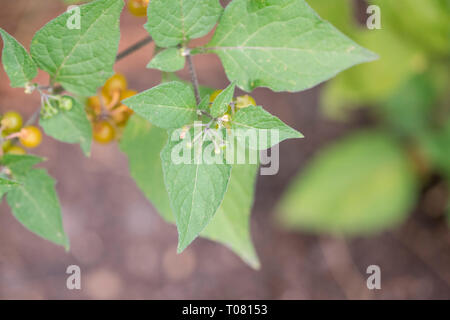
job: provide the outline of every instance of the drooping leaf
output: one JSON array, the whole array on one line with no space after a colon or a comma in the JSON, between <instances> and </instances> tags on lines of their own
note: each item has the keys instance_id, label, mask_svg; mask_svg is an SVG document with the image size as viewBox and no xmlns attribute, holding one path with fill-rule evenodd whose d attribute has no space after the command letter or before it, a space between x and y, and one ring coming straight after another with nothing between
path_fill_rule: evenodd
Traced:
<instances>
[{"instance_id":1,"label":"drooping leaf","mask_svg":"<svg viewBox=\"0 0 450 320\"><path fill-rule=\"evenodd\" d=\"M200 235L215 241L222 243L228 247L241 257L245 262L255 269L259 269L259 260L252 243L250 232L250 216L254 198L255 184L258 168L258 164L248 164L244 165L233 165L228 189L221 205L217 211L214 217Z\"/></svg>"},{"instance_id":2,"label":"drooping leaf","mask_svg":"<svg viewBox=\"0 0 450 320\"><path fill-rule=\"evenodd\" d=\"M194 0L153 0L149 3L148 10L148 23L144 26L159 47L172 47L182 43L187 43L188 40L201 37L207 34L214 26L223 10L218 0L204 0L200 1Z\"/></svg>"},{"instance_id":3,"label":"drooping leaf","mask_svg":"<svg viewBox=\"0 0 450 320\"><path fill-rule=\"evenodd\" d=\"M205 160L205 155L210 155L212 145L212 141L200 143L201 139L198 139L198 143L191 139L194 147L184 149L182 157L186 156L185 161L181 159L176 160L175 157L181 154L176 150L186 144L185 141L180 141L175 138L180 136L179 131L177 130L169 134L169 139L161 154L163 172L165 185L169 196L171 207L175 217L179 235L178 252L183 251L199 234L208 224L211 220L216 212L222 201L226 192L231 172L231 165L225 163L223 156L223 152L220 156L223 163L207 163Z\"/></svg>"},{"instance_id":4,"label":"drooping leaf","mask_svg":"<svg viewBox=\"0 0 450 320\"><path fill-rule=\"evenodd\" d=\"M197 116L197 112L195 96L191 87L183 82L175 81L162 84L124 100L121 102L155 125L162 128L179 128L185 124L194 121Z\"/></svg>"},{"instance_id":5,"label":"drooping leaf","mask_svg":"<svg viewBox=\"0 0 450 320\"><path fill-rule=\"evenodd\" d=\"M40 124L46 134L60 141L68 143L79 143L85 155L88 156L90 153L92 138L92 128L90 122L87 117L83 106L75 99L68 96L64 96L64 99L70 99L72 102L72 107L68 110L60 109L56 115L46 119L40 118Z\"/></svg>"},{"instance_id":6,"label":"drooping leaf","mask_svg":"<svg viewBox=\"0 0 450 320\"><path fill-rule=\"evenodd\" d=\"M38 70L35 64L26 50L18 41L1 28L0 29L0 34L3 40L2 64L10 80L11 87L23 87L37 75Z\"/></svg>"},{"instance_id":7,"label":"drooping leaf","mask_svg":"<svg viewBox=\"0 0 450 320\"><path fill-rule=\"evenodd\" d=\"M113 73L113 68L120 38L119 17L124 4L124 0L98 0L93 2L80 6L80 29L74 28L71 23L77 12L67 12L52 20L36 33L31 44L31 54L34 60L41 69L47 71L50 75L52 80L59 83L70 92L86 96L95 95L97 90Z\"/></svg>"},{"instance_id":8,"label":"drooping leaf","mask_svg":"<svg viewBox=\"0 0 450 320\"><path fill-rule=\"evenodd\" d=\"M174 217L171 212L169 200L164 184L163 174L160 153L167 140L167 133L166 131L151 124L151 123L137 115L130 117L120 142L120 149L127 155L129 163L130 174L144 194L152 203L164 219L169 222L174 222Z\"/></svg>"},{"instance_id":9,"label":"drooping leaf","mask_svg":"<svg viewBox=\"0 0 450 320\"><path fill-rule=\"evenodd\" d=\"M167 72L174 72L183 69L185 64L185 57L182 56L180 49L176 48L168 48L157 54L150 62L147 66L147 68L152 68Z\"/></svg>"},{"instance_id":10,"label":"drooping leaf","mask_svg":"<svg viewBox=\"0 0 450 320\"><path fill-rule=\"evenodd\" d=\"M228 247L252 267L257 268L259 263L252 244L249 229L249 222L254 193L254 184L256 177L256 164L252 165L233 165L229 186L222 203L211 221L200 236L222 243ZM171 223L175 223L175 218L170 207L169 198L164 183L161 159L159 155L167 139L167 134L164 130L151 125L147 120L135 115L129 121L121 139L120 148L128 157L131 176L147 198L155 207L164 220Z\"/></svg>"},{"instance_id":11,"label":"drooping leaf","mask_svg":"<svg viewBox=\"0 0 450 320\"><path fill-rule=\"evenodd\" d=\"M55 181L42 169L31 169L24 173L17 174L13 170L13 175L20 185L15 187L7 193L7 201L16 219L32 232L50 241L63 246L68 249L69 245L69 241L63 229L60 204L55 189Z\"/></svg>"},{"instance_id":12,"label":"drooping leaf","mask_svg":"<svg viewBox=\"0 0 450 320\"><path fill-rule=\"evenodd\" d=\"M374 131L356 134L337 143L318 154L293 182L288 189L279 206L280 219L287 228L346 235L366 235L395 227L406 218L416 200L418 187L416 177L410 161L403 151L401 146L390 136L381 132Z\"/></svg>"},{"instance_id":13,"label":"drooping leaf","mask_svg":"<svg viewBox=\"0 0 450 320\"><path fill-rule=\"evenodd\" d=\"M37 156L29 155L21 155L9 154L5 154L0 160L1 164L9 169L16 174L22 174L28 171L35 165L45 160Z\"/></svg>"},{"instance_id":14,"label":"drooping leaf","mask_svg":"<svg viewBox=\"0 0 450 320\"><path fill-rule=\"evenodd\" d=\"M260 2L260 6L254 6L255 1L245 0L234 0L225 9L213 38L206 47L207 52L212 52L218 54L224 66L228 78L244 90L250 91L257 87L268 87L275 91L298 91L310 88L334 76L341 71L357 64L374 60L376 55L361 47L318 16L308 5L304 0L268 0Z\"/></svg>"},{"instance_id":15,"label":"drooping leaf","mask_svg":"<svg viewBox=\"0 0 450 320\"><path fill-rule=\"evenodd\" d=\"M259 106L250 106L239 110L238 110L232 119L231 123L234 135L240 144L248 148L260 150L265 150L279 143L284 140L294 138L300 138L304 137L301 133L283 123L280 119L272 115Z\"/></svg>"},{"instance_id":16,"label":"drooping leaf","mask_svg":"<svg viewBox=\"0 0 450 320\"><path fill-rule=\"evenodd\" d=\"M235 85L236 84L232 83L225 89L219 94L213 102L211 108L211 114L213 117L217 117L224 114L228 109L228 105L232 102L234 94L235 89Z\"/></svg>"}]
</instances>

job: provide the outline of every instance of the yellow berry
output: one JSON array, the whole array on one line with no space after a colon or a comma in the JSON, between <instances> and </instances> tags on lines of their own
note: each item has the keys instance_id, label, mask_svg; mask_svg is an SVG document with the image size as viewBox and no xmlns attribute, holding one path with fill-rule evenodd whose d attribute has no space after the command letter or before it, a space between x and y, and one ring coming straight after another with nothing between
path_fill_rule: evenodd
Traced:
<instances>
[{"instance_id":1,"label":"yellow berry","mask_svg":"<svg viewBox=\"0 0 450 320\"><path fill-rule=\"evenodd\" d=\"M13 111L9 111L4 114L1 121L1 127L2 125L4 131L7 132L15 132L19 131L22 126L23 120L22 121L22 116L18 113Z\"/></svg>"},{"instance_id":2,"label":"yellow berry","mask_svg":"<svg viewBox=\"0 0 450 320\"><path fill-rule=\"evenodd\" d=\"M22 155L26 154L26 151L22 148L18 146L14 145L7 149L6 153L9 154Z\"/></svg>"},{"instance_id":3,"label":"yellow berry","mask_svg":"<svg viewBox=\"0 0 450 320\"><path fill-rule=\"evenodd\" d=\"M254 99L249 95L244 95L242 96L238 96L235 101L235 104L238 109L244 108L250 106L256 106L256 103Z\"/></svg>"},{"instance_id":4,"label":"yellow berry","mask_svg":"<svg viewBox=\"0 0 450 320\"><path fill-rule=\"evenodd\" d=\"M147 15L147 7L149 3L149 0L129 0L128 3L128 10L134 15L139 17L143 17Z\"/></svg>"},{"instance_id":5,"label":"yellow berry","mask_svg":"<svg viewBox=\"0 0 450 320\"><path fill-rule=\"evenodd\" d=\"M22 145L28 148L34 148L40 145L42 141L42 136L41 132L38 127L32 126L28 126L26 127L25 127L20 131L19 140Z\"/></svg>"},{"instance_id":6,"label":"yellow berry","mask_svg":"<svg viewBox=\"0 0 450 320\"><path fill-rule=\"evenodd\" d=\"M103 120L98 122L94 124L93 131L93 137L96 142L103 144L107 144L112 141L115 137L116 134L115 129L108 121Z\"/></svg>"},{"instance_id":7,"label":"yellow berry","mask_svg":"<svg viewBox=\"0 0 450 320\"><path fill-rule=\"evenodd\" d=\"M212 103L223 90L217 90L213 92L210 96L210 102Z\"/></svg>"},{"instance_id":8,"label":"yellow berry","mask_svg":"<svg viewBox=\"0 0 450 320\"><path fill-rule=\"evenodd\" d=\"M118 91L120 93L125 90L127 89L127 82L125 77L121 74L117 73L107 80L102 90L105 96L112 97L113 97L114 93Z\"/></svg>"}]
</instances>

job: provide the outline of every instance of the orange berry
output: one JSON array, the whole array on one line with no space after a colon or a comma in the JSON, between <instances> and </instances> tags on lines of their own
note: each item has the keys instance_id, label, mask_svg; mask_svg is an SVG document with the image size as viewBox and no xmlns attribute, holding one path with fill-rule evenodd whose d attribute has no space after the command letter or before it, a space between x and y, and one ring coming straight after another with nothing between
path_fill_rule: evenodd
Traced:
<instances>
[{"instance_id":1,"label":"orange berry","mask_svg":"<svg viewBox=\"0 0 450 320\"><path fill-rule=\"evenodd\" d=\"M28 148L34 148L40 145L42 141L42 136L41 132L38 127L32 126L28 126L23 128L22 128L20 132L19 139L22 145Z\"/></svg>"},{"instance_id":2,"label":"orange berry","mask_svg":"<svg viewBox=\"0 0 450 320\"><path fill-rule=\"evenodd\" d=\"M114 75L106 81L102 91L106 97L113 97L114 93L118 91L120 93L119 94L123 91L127 89L127 83L126 78L121 74L117 73Z\"/></svg>"},{"instance_id":3,"label":"orange berry","mask_svg":"<svg viewBox=\"0 0 450 320\"><path fill-rule=\"evenodd\" d=\"M116 134L115 129L108 121L103 120L94 124L93 131L93 137L96 142L103 144L107 144L112 141L115 137Z\"/></svg>"}]
</instances>

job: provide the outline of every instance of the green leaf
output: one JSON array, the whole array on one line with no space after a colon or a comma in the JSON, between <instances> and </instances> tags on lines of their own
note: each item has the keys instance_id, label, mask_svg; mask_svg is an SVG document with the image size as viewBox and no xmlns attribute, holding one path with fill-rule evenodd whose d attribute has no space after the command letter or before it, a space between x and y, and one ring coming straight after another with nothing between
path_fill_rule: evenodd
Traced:
<instances>
[{"instance_id":1,"label":"green leaf","mask_svg":"<svg viewBox=\"0 0 450 320\"><path fill-rule=\"evenodd\" d=\"M152 68L167 72L174 72L183 69L185 64L185 57L181 55L181 50L177 48L169 48L164 50L156 55L150 62L147 66L147 68Z\"/></svg>"},{"instance_id":2,"label":"green leaf","mask_svg":"<svg viewBox=\"0 0 450 320\"><path fill-rule=\"evenodd\" d=\"M209 224L202 232L200 236L222 243L239 255L246 263L255 268L259 267L259 262L252 244L249 229L249 221L253 199L257 165L233 165L232 171L228 188L221 205ZM167 139L167 134L164 130L151 125L148 121L135 114L129 121L121 139L120 148L128 157L131 176L148 199L155 207L164 220L171 223L175 223L175 218L170 207L169 198L164 183L161 159L159 155Z\"/></svg>"},{"instance_id":3,"label":"green leaf","mask_svg":"<svg viewBox=\"0 0 450 320\"><path fill-rule=\"evenodd\" d=\"M162 84L124 100L121 102L137 113L157 126L163 128L179 128L185 124L194 121L197 117L197 113L195 96L191 87L184 83L178 81L175 81Z\"/></svg>"},{"instance_id":4,"label":"green leaf","mask_svg":"<svg viewBox=\"0 0 450 320\"><path fill-rule=\"evenodd\" d=\"M223 153L221 154L222 160L222 164L214 163L208 164L203 161L205 155L212 142L195 143L188 153L186 162L176 163L172 157L177 148L187 142L174 139L179 136L181 131L177 130L170 134L168 142L161 152L162 166L164 175L164 179L170 202L175 217L179 235L178 252L183 251L199 234L208 224L211 220L216 212L222 201L226 192L231 172L231 166L223 161Z\"/></svg>"},{"instance_id":5,"label":"green leaf","mask_svg":"<svg viewBox=\"0 0 450 320\"><path fill-rule=\"evenodd\" d=\"M67 12L54 19L36 33L31 43L31 55L39 67L50 74L52 81L58 82L68 91L85 96L95 95L97 90L113 73L113 68L120 38L119 17L124 4L123 0L98 0L79 7L81 12L80 23L80 29L71 29L67 26L74 13Z\"/></svg>"},{"instance_id":6,"label":"green leaf","mask_svg":"<svg viewBox=\"0 0 450 320\"><path fill-rule=\"evenodd\" d=\"M4 154L0 161L2 165L8 168L15 174L22 174L28 171L35 165L43 161L45 159L31 155L24 155Z\"/></svg>"},{"instance_id":7,"label":"green leaf","mask_svg":"<svg viewBox=\"0 0 450 320\"><path fill-rule=\"evenodd\" d=\"M92 126L86 115L84 108L77 100L69 96L64 96L65 99L70 99L72 102L72 108L69 110L60 109L56 115L46 119L40 118L40 124L46 134L60 141L68 143L79 143L85 155L89 156L91 147L92 137Z\"/></svg>"},{"instance_id":8,"label":"green leaf","mask_svg":"<svg viewBox=\"0 0 450 320\"><path fill-rule=\"evenodd\" d=\"M287 139L296 138L303 138L303 135L299 132L283 123L280 119L272 115L259 106L251 106L238 110L231 121L234 137L235 135L239 143L247 148L261 150L267 149ZM249 139L249 143L247 143L247 138Z\"/></svg>"},{"instance_id":9,"label":"green leaf","mask_svg":"<svg viewBox=\"0 0 450 320\"><path fill-rule=\"evenodd\" d=\"M3 45L2 62L3 66L10 80L11 87L24 87L30 81L37 76L37 67L24 47L15 39L0 27L0 34L3 40L4 46Z\"/></svg>"},{"instance_id":10,"label":"green leaf","mask_svg":"<svg viewBox=\"0 0 450 320\"><path fill-rule=\"evenodd\" d=\"M120 148L128 157L130 174L144 194L152 203L164 219L169 222L174 222L175 220L170 208L169 198L165 189L160 152L166 143L167 139L167 133L166 131L151 124L151 123L137 115L133 115L130 119L125 129L120 142Z\"/></svg>"},{"instance_id":11,"label":"green leaf","mask_svg":"<svg viewBox=\"0 0 450 320\"><path fill-rule=\"evenodd\" d=\"M396 131L404 135L417 136L420 132L424 132L432 121L432 112L436 99L436 93L433 87L433 84L428 77L422 74L410 78L393 93L380 107L381 112L385 121Z\"/></svg>"},{"instance_id":12,"label":"green leaf","mask_svg":"<svg viewBox=\"0 0 450 320\"><path fill-rule=\"evenodd\" d=\"M217 117L223 115L228 109L228 105L232 102L234 94L235 89L235 85L236 84L232 83L230 85L219 94L213 102L213 103L211 107L211 114L213 117Z\"/></svg>"},{"instance_id":13,"label":"green leaf","mask_svg":"<svg viewBox=\"0 0 450 320\"><path fill-rule=\"evenodd\" d=\"M4 194L11 190L11 189L19 184L17 181L11 180L5 177L0 177L0 203L2 199Z\"/></svg>"},{"instance_id":14,"label":"green leaf","mask_svg":"<svg viewBox=\"0 0 450 320\"><path fill-rule=\"evenodd\" d=\"M23 174L14 175L14 177L20 184L8 192L7 199L9 205L16 219L32 232L50 241L63 246L67 249L69 248L69 241L63 229L60 204L54 187L56 182L42 169L32 169Z\"/></svg>"},{"instance_id":15,"label":"green leaf","mask_svg":"<svg viewBox=\"0 0 450 320\"><path fill-rule=\"evenodd\" d=\"M207 111L209 109L210 103L210 96L211 95L207 94L202 99L199 105L198 104L198 109L200 110Z\"/></svg>"},{"instance_id":16,"label":"green leaf","mask_svg":"<svg viewBox=\"0 0 450 320\"><path fill-rule=\"evenodd\" d=\"M255 181L257 176L258 164L247 164L245 165L233 165L228 189L221 205L217 211L214 217L200 235L210 239L224 244L237 254L247 263L253 268L258 269L260 265L259 260L252 243L250 232L250 215L253 202L255 187Z\"/></svg>"},{"instance_id":17,"label":"green leaf","mask_svg":"<svg viewBox=\"0 0 450 320\"><path fill-rule=\"evenodd\" d=\"M206 48L207 52L212 52L218 54L224 66L227 75L230 81L236 81L237 85L246 91L250 91L257 87L267 87L275 91L298 91L310 88L334 76L341 71L359 63L371 61L377 58L375 54L361 47L318 16L303 0L267 0L258 8L254 6L250 0L234 0L225 9L213 38Z\"/></svg>"},{"instance_id":18,"label":"green leaf","mask_svg":"<svg viewBox=\"0 0 450 320\"><path fill-rule=\"evenodd\" d=\"M152 0L148 7L148 23L144 26L159 47L172 47L182 43L186 43L191 39L202 37L208 33L215 25L223 9L218 0L204 0L200 1L194 0Z\"/></svg>"},{"instance_id":19,"label":"green leaf","mask_svg":"<svg viewBox=\"0 0 450 320\"><path fill-rule=\"evenodd\" d=\"M325 149L313 159L300 175L296 177L284 196L279 206L280 218L284 225L292 229L299 229L327 233L345 235L366 235L399 225L405 219L417 200L418 182L411 164L401 147L391 136L381 132L374 131L355 134Z\"/></svg>"}]
</instances>

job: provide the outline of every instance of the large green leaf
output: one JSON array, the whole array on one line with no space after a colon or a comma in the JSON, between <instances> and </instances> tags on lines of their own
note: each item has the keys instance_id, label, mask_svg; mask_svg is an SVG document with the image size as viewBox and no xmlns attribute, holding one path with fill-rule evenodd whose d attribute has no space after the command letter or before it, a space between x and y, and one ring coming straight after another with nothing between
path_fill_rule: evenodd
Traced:
<instances>
[{"instance_id":1,"label":"large green leaf","mask_svg":"<svg viewBox=\"0 0 450 320\"><path fill-rule=\"evenodd\" d=\"M280 119L272 115L259 106L251 106L238 110L232 119L232 128L235 129L233 132L239 143L247 148L262 150L272 147L274 145L279 143L284 140L292 138L300 138L304 137L301 133L283 123ZM252 142L252 136L254 139Z\"/></svg>"},{"instance_id":2,"label":"large green leaf","mask_svg":"<svg viewBox=\"0 0 450 320\"><path fill-rule=\"evenodd\" d=\"M148 7L148 21L145 26L146 29L153 38L156 44L161 47L170 47L175 46L181 43L186 43L191 39L198 38L207 34L215 25L223 9L218 0L152 0Z\"/></svg>"},{"instance_id":3,"label":"large green leaf","mask_svg":"<svg viewBox=\"0 0 450 320\"><path fill-rule=\"evenodd\" d=\"M15 187L7 193L7 201L16 219L32 232L44 238L68 249L69 245L69 241L63 229L60 204L55 189L55 181L42 169L33 169L23 173L16 174L13 170L13 177L20 185Z\"/></svg>"},{"instance_id":4,"label":"large green leaf","mask_svg":"<svg viewBox=\"0 0 450 320\"><path fill-rule=\"evenodd\" d=\"M319 153L294 181L283 198L279 207L281 221L286 226L293 229L300 229L334 234L353 235L366 235L396 226L406 218L416 200L418 187L415 174L410 162L400 146L389 135L375 131L356 134L337 143Z\"/></svg>"},{"instance_id":5,"label":"large green leaf","mask_svg":"<svg viewBox=\"0 0 450 320\"><path fill-rule=\"evenodd\" d=\"M28 53L22 45L4 30L0 27L0 34L3 40L2 64L10 80L11 87L23 87L37 75L38 69Z\"/></svg>"},{"instance_id":6,"label":"large green leaf","mask_svg":"<svg viewBox=\"0 0 450 320\"><path fill-rule=\"evenodd\" d=\"M85 155L89 155L92 141L92 128L90 122L87 117L83 106L78 101L73 98L68 96L64 96L64 99L70 99L72 102L72 108L69 110L60 109L57 115L45 119L41 118L40 120L40 124L47 135L51 136L60 141L68 143L79 143Z\"/></svg>"},{"instance_id":7,"label":"large green leaf","mask_svg":"<svg viewBox=\"0 0 450 320\"><path fill-rule=\"evenodd\" d=\"M157 126L163 128L179 128L185 124L194 121L197 117L197 112L195 96L191 86L179 81L173 81L164 83L122 101L122 103L129 107L137 113Z\"/></svg>"},{"instance_id":8,"label":"large green leaf","mask_svg":"<svg viewBox=\"0 0 450 320\"><path fill-rule=\"evenodd\" d=\"M208 163L204 161L205 155L209 153L210 148L212 141L206 141L202 143L200 138L197 143L194 142L192 148L184 151L187 155L186 161L181 161L177 163L174 158L174 151L187 142L176 139L180 134L178 130L170 133L168 141L161 153L162 165L164 176L164 180L169 197L170 202L175 218L179 235L178 252L183 251L199 234L208 224L211 220L216 212L222 201L226 192L231 172L231 166L224 161L223 152L220 156L222 159L222 163Z\"/></svg>"},{"instance_id":9,"label":"large green leaf","mask_svg":"<svg viewBox=\"0 0 450 320\"><path fill-rule=\"evenodd\" d=\"M119 17L124 4L123 0L98 0L81 6L80 29L71 29L67 27L68 20L74 13L64 13L50 22L37 32L32 41L31 52L33 58L40 68L48 72L53 82L58 82L68 91L86 96L94 95L99 87L113 74L113 68L120 38Z\"/></svg>"},{"instance_id":10,"label":"large green leaf","mask_svg":"<svg viewBox=\"0 0 450 320\"><path fill-rule=\"evenodd\" d=\"M257 165L233 165L229 186L221 205L207 227L201 232L200 236L216 241L225 245L242 258L246 263L255 268L260 265L251 241L249 221L253 202ZM155 207L160 215L168 222L175 223L175 218L170 207L169 198L164 184L161 160L159 154L167 139L167 134L164 130L151 125L147 120L137 116L133 116L128 123L120 143L120 148L128 157L131 176L144 194Z\"/></svg>"},{"instance_id":11,"label":"large green leaf","mask_svg":"<svg viewBox=\"0 0 450 320\"><path fill-rule=\"evenodd\" d=\"M236 81L237 85L247 91L263 86L268 87L275 91L300 91L314 86L334 76L341 71L359 63L375 60L376 55L361 47L318 16L308 5L304 0L268 0L264 1L234 0L225 9L213 38L207 46L206 51L218 54L223 64L228 77L232 81Z\"/></svg>"},{"instance_id":12,"label":"large green leaf","mask_svg":"<svg viewBox=\"0 0 450 320\"><path fill-rule=\"evenodd\" d=\"M174 217L171 212L169 199L165 188L160 153L167 140L167 133L166 131L151 124L151 123L137 115L133 115L128 122L120 142L120 149L127 155L129 163L130 174L144 194L152 203L164 219L169 222L174 222Z\"/></svg>"}]
</instances>

